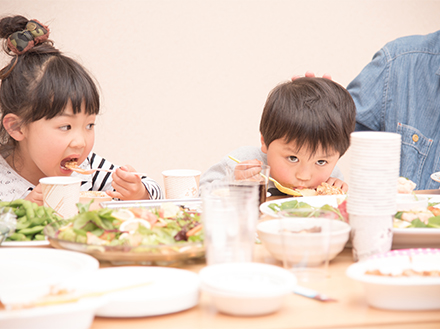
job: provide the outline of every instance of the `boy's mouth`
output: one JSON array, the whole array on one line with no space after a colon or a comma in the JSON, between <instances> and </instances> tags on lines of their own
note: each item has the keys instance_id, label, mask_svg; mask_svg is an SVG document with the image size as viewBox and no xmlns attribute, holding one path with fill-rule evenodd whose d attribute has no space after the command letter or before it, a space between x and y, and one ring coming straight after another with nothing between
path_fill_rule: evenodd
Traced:
<instances>
[{"instance_id":1,"label":"boy's mouth","mask_svg":"<svg viewBox=\"0 0 440 330\"><path fill-rule=\"evenodd\" d=\"M65 170L69 170L69 167L77 165L78 159L79 158L66 158L61 161L61 168Z\"/></svg>"}]
</instances>

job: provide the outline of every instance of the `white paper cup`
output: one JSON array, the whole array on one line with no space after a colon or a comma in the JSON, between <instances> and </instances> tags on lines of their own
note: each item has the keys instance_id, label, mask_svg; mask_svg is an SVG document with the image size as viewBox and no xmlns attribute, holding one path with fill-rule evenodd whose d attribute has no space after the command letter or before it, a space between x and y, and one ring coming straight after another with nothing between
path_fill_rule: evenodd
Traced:
<instances>
[{"instance_id":1,"label":"white paper cup","mask_svg":"<svg viewBox=\"0 0 440 330\"><path fill-rule=\"evenodd\" d=\"M352 229L351 232L351 241L353 246L352 251L354 261L363 261L376 254L390 251L392 243L393 233L393 215L371 215L363 214L365 215L349 214L349 222Z\"/></svg>"},{"instance_id":2,"label":"white paper cup","mask_svg":"<svg viewBox=\"0 0 440 330\"><path fill-rule=\"evenodd\" d=\"M57 214L66 219L77 214L78 210L76 205L79 201L80 191L81 179L77 177L63 176L57 177L47 177L39 180L42 188L43 200L44 206L54 209Z\"/></svg>"},{"instance_id":3,"label":"white paper cup","mask_svg":"<svg viewBox=\"0 0 440 330\"><path fill-rule=\"evenodd\" d=\"M174 170L167 170L162 172L163 178L164 178L165 194L166 199L178 199L195 198L199 197L199 183L201 171L196 170L180 169Z\"/></svg>"}]
</instances>

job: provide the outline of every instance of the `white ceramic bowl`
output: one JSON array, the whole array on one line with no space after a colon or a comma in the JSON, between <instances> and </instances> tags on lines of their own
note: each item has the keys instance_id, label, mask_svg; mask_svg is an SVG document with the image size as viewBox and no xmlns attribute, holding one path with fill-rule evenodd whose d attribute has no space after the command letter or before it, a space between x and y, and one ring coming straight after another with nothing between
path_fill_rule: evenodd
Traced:
<instances>
[{"instance_id":1,"label":"white ceramic bowl","mask_svg":"<svg viewBox=\"0 0 440 330\"><path fill-rule=\"evenodd\" d=\"M428 206L428 196L419 195L415 196L412 194L398 194L397 197L397 211L423 210L427 208Z\"/></svg>"},{"instance_id":2,"label":"white ceramic bowl","mask_svg":"<svg viewBox=\"0 0 440 330\"><path fill-rule=\"evenodd\" d=\"M296 279L294 275L283 268L271 265L258 263L226 263L208 266L202 269L199 274L201 279L201 286L202 290L209 295L213 304L219 311L227 314L243 316L250 316L267 314L275 312L281 308L287 295L291 294L296 283Z\"/></svg>"},{"instance_id":3,"label":"white ceramic bowl","mask_svg":"<svg viewBox=\"0 0 440 330\"><path fill-rule=\"evenodd\" d=\"M106 302L100 298L89 298L87 299L82 299L75 303L61 304L44 307L40 307L12 310L0 310L0 328L9 329L89 329L93 321L96 310Z\"/></svg>"},{"instance_id":4,"label":"white ceramic bowl","mask_svg":"<svg viewBox=\"0 0 440 330\"><path fill-rule=\"evenodd\" d=\"M410 249L408 250L394 250L382 255L375 256L363 262L359 262L351 265L347 270L347 276L363 284L366 298L368 304L377 308L391 310L429 310L440 309L440 277L428 277L414 276L410 277L394 276L385 276L369 275L365 274L367 270L382 269L381 272L399 274L403 269L407 269L409 264L409 258L403 255L411 255L412 261L417 260L417 256L422 255L421 260L418 260L415 268L424 269L422 268L431 269L435 267L440 270L440 249Z\"/></svg>"},{"instance_id":5,"label":"white ceramic bowl","mask_svg":"<svg viewBox=\"0 0 440 330\"><path fill-rule=\"evenodd\" d=\"M283 243L281 231L281 221L285 221L285 225L288 230L289 224L294 224L296 219L292 218L291 221L278 219L263 221L257 225L257 231L260 239L263 245L275 259L283 261ZM307 245L311 250L310 257L307 262L310 266L324 262L326 257L322 250L322 243L324 236L320 233L303 233L295 235L296 240L289 240L288 245L290 251L300 251ZM343 249L349 238L350 231L350 227L347 223L337 220L331 220L331 232L330 243L329 260L334 259ZM321 219L317 218L310 218L306 220L312 225L319 225ZM295 262L295 255L290 252L290 258ZM304 253L298 253L298 262L302 257Z\"/></svg>"}]
</instances>

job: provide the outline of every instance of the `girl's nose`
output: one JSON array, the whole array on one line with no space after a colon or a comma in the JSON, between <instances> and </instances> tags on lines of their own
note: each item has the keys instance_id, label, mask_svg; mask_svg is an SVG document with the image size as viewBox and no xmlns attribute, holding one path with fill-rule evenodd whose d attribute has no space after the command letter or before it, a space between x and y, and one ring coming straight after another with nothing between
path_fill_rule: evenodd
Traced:
<instances>
[{"instance_id":1,"label":"girl's nose","mask_svg":"<svg viewBox=\"0 0 440 330\"><path fill-rule=\"evenodd\" d=\"M81 134L75 134L72 139L70 145L74 148L84 148L86 145L86 138Z\"/></svg>"}]
</instances>

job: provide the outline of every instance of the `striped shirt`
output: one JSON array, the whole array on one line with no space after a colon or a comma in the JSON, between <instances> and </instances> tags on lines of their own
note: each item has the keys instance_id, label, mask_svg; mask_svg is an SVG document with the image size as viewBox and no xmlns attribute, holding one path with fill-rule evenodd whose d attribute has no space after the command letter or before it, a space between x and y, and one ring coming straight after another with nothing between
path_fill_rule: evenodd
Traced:
<instances>
[{"instance_id":1,"label":"striped shirt","mask_svg":"<svg viewBox=\"0 0 440 330\"><path fill-rule=\"evenodd\" d=\"M0 156L0 200L7 201L24 198L32 191L35 186L22 177L11 168L4 158ZM99 191L114 190L111 185L113 180L112 179L111 173L98 171L89 175L85 175L74 172L71 176L80 177L82 182L80 191ZM91 152L87 158L79 167L86 170L95 169L116 169L117 166L96 154ZM149 194L151 199L163 199L163 194L160 185L152 179L142 175L141 179Z\"/></svg>"}]
</instances>

